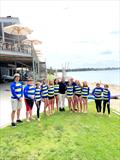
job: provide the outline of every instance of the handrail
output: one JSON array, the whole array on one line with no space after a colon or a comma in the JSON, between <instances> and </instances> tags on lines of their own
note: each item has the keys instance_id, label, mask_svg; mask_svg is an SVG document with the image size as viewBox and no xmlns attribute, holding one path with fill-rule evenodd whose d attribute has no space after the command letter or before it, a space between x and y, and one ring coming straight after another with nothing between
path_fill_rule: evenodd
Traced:
<instances>
[{"instance_id":1,"label":"handrail","mask_svg":"<svg viewBox=\"0 0 120 160\"><path fill-rule=\"evenodd\" d=\"M17 43L13 44L13 43L6 42L4 43L0 42L0 50L5 51L18 52L20 52L24 54L25 53L26 55L26 53L30 55L32 55L32 51L31 47L26 45L20 44L20 45Z\"/></svg>"}]
</instances>

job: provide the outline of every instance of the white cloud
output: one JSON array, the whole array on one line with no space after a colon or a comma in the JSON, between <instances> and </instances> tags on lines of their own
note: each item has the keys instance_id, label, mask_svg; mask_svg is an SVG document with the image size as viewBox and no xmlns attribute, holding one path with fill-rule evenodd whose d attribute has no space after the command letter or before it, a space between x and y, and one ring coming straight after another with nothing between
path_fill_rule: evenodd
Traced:
<instances>
[{"instance_id":1,"label":"white cloud","mask_svg":"<svg viewBox=\"0 0 120 160\"><path fill-rule=\"evenodd\" d=\"M99 66L99 62L104 61L109 64L114 65L114 63L109 63L113 60L117 62L119 58L119 53L120 35L116 36L114 33L119 31L119 13L120 1L49 1L31 1L33 0L27 1L7 1L1 0L1 15L4 16L10 15L19 17L21 22L22 23L31 27L34 31L33 36L43 41L43 44L39 46L42 51L46 56L48 66L59 67L65 62L69 62L72 67L87 64L94 64ZM106 55L102 55L99 53L109 51L113 54Z\"/></svg>"}]
</instances>

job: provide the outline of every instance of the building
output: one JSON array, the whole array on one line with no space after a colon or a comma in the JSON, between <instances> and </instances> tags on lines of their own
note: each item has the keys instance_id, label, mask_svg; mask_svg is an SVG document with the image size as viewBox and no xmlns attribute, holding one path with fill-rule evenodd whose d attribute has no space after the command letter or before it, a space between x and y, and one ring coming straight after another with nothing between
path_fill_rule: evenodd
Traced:
<instances>
[{"instance_id":1,"label":"building","mask_svg":"<svg viewBox=\"0 0 120 160\"><path fill-rule=\"evenodd\" d=\"M28 37L24 36L19 36L20 44L19 48L18 45L18 36L17 36L10 34L5 33L3 30L4 27L7 26L20 23L19 18L15 17L7 16L9 17L0 17L0 79L3 79L3 77L8 76L13 76L15 72L20 72L21 74L22 80L27 73L28 77L30 74L33 76L34 80L46 78L46 64L44 61L44 66L41 73L41 63L34 48L30 45L23 44L22 41Z\"/></svg>"}]
</instances>

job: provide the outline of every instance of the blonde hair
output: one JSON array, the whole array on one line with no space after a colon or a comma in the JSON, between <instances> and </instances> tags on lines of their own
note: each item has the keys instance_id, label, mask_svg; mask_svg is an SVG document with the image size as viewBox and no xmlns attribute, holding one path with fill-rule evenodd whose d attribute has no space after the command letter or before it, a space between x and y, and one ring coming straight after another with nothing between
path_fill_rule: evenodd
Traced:
<instances>
[{"instance_id":1,"label":"blonde hair","mask_svg":"<svg viewBox=\"0 0 120 160\"><path fill-rule=\"evenodd\" d=\"M49 80L49 85L54 85L54 81L53 80Z\"/></svg>"},{"instance_id":2,"label":"blonde hair","mask_svg":"<svg viewBox=\"0 0 120 160\"><path fill-rule=\"evenodd\" d=\"M88 87L88 85L86 81L83 82L83 87Z\"/></svg>"},{"instance_id":3,"label":"blonde hair","mask_svg":"<svg viewBox=\"0 0 120 160\"><path fill-rule=\"evenodd\" d=\"M104 87L109 88L109 85L108 84L104 84Z\"/></svg>"},{"instance_id":4,"label":"blonde hair","mask_svg":"<svg viewBox=\"0 0 120 160\"><path fill-rule=\"evenodd\" d=\"M77 80L77 82L78 86L82 87L82 86L79 80Z\"/></svg>"}]
</instances>

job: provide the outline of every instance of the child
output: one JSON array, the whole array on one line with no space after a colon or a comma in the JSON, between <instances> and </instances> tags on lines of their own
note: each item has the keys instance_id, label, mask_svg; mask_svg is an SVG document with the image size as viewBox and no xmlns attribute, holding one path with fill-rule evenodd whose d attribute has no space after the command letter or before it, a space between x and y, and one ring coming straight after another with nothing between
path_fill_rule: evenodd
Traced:
<instances>
[{"instance_id":1,"label":"child","mask_svg":"<svg viewBox=\"0 0 120 160\"><path fill-rule=\"evenodd\" d=\"M103 89L103 88L100 87L100 83L96 83L96 87L93 89L92 94L93 95L95 99L96 108L98 115L101 111L102 95Z\"/></svg>"},{"instance_id":2,"label":"child","mask_svg":"<svg viewBox=\"0 0 120 160\"><path fill-rule=\"evenodd\" d=\"M73 107L74 111L77 111L77 107L76 109L77 104L77 100L75 95L73 95ZM71 83L73 86L73 93L76 85L76 83L74 81L73 77L70 78Z\"/></svg>"},{"instance_id":3,"label":"child","mask_svg":"<svg viewBox=\"0 0 120 160\"><path fill-rule=\"evenodd\" d=\"M110 92L108 88L110 87L106 84L104 85L103 94L103 114L105 114L106 104L107 106L108 112L108 116L110 116Z\"/></svg>"},{"instance_id":4,"label":"child","mask_svg":"<svg viewBox=\"0 0 120 160\"><path fill-rule=\"evenodd\" d=\"M45 79L44 78L41 86L41 90L42 100L44 103L44 114L46 114L46 108L47 108L49 104L48 103L48 86Z\"/></svg>"},{"instance_id":5,"label":"child","mask_svg":"<svg viewBox=\"0 0 120 160\"><path fill-rule=\"evenodd\" d=\"M49 81L48 92L49 106L49 114L52 114L54 111L54 82L51 80Z\"/></svg>"},{"instance_id":6,"label":"child","mask_svg":"<svg viewBox=\"0 0 120 160\"><path fill-rule=\"evenodd\" d=\"M28 123L31 119L35 119L33 118L32 117L32 110L34 102L35 93L35 89L33 83L33 79L32 78L28 78L27 83L27 84L24 89L25 104L26 106L26 120Z\"/></svg>"},{"instance_id":7,"label":"child","mask_svg":"<svg viewBox=\"0 0 120 160\"><path fill-rule=\"evenodd\" d=\"M20 120L20 113L22 106L23 89L23 87L21 83L20 82L20 76L17 72L14 76L14 82L12 82L10 86L11 90L11 98L12 110L11 117L12 123L10 124L14 127L16 127L16 124L14 120L15 118L15 114L17 110L17 123L21 123L24 122Z\"/></svg>"},{"instance_id":8,"label":"child","mask_svg":"<svg viewBox=\"0 0 120 160\"><path fill-rule=\"evenodd\" d=\"M68 80L68 82L66 92L68 101L69 111L73 111L73 86L71 80Z\"/></svg>"},{"instance_id":9,"label":"child","mask_svg":"<svg viewBox=\"0 0 120 160\"><path fill-rule=\"evenodd\" d=\"M40 82L36 82L35 95L35 101L37 109L37 120L40 121L40 112L41 98L41 93Z\"/></svg>"},{"instance_id":10,"label":"child","mask_svg":"<svg viewBox=\"0 0 120 160\"><path fill-rule=\"evenodd\" d=\"M79 81L80 80L76 80L75 82L76 84L74 88L74 92L77 102L77 107L79 112L82 112L82 96L81 98L82 91L82 87ZM80 105L80 109L79 107Z\"/></svg>"},{"instance_id":11,"label":"child","mask_svg":"<svg viewBox=\"0 0 120 160\"><path fill-rule=\"evenodd\" d=\"M88 111L88 98L90 87L89 89L88 85L86 81L83 82L82 93L82 98L84 109L84 113L87 113Z\"/></svg>"},{"instance_id":12,"label":"child","mask_svg":"<svg viewBox=\"0 0 120 160\"><path fill-rule=\"evenodd\" d=\"M58 112L58 107L59 95L59 88L58 79L55 79L54 82L54 91L56 103L56 108Z\"/></svg>"}]
</instances>

